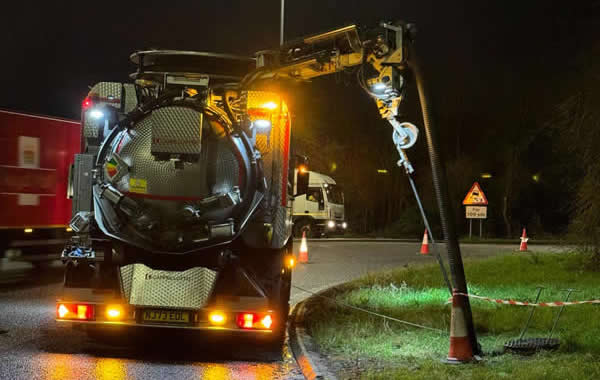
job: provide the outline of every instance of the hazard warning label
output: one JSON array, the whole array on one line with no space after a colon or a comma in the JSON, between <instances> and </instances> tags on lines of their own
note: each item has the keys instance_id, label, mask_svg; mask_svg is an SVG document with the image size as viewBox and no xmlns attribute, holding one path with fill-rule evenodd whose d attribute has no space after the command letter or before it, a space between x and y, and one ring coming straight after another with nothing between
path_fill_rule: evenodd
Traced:
<instances>
[{"instance_id":1,"label":"hazard warning label","mask_svg":"<svg viewBox=\"0 0 600 380\"><path fill-rule=\"evenodd\" d=\"M488 205L488 201L479 184L475 182L467 194L463 201L462 205Z\"/></svg>"},{"instance_id":2,"label":"hazard warning label","mask_svg":"<svg viewBox=\"0 0 600 380\"><path fill-rule=\"evenodd\" d=\"M129 191L132 193L146 194L147 192L147 180L143 179L130 178L129 183Z\"/></svg>"}]
</instances>

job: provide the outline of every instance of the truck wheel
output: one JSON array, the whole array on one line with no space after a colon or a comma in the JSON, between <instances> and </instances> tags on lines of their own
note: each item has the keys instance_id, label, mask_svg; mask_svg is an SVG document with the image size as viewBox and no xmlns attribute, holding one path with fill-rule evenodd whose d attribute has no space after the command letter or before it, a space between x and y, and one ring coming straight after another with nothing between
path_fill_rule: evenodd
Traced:
<instances>
[{"instance_id":1,"label":"truck wheel","mask_svg":"<svg viewBox=\"0 0 600 380\"><path fill-rule=\"evenodd\" d=\"M288 275L287 270L282 279L280 292L281 296L280 307L280 314L283 321L279 324L283 330L283 335L285 335L286 326L289 314L290 309L289 302L291 291L291 275Z\"/></svg>"},{"instance_id":2,"label":"truck wheel","mask_svg":"<svg viewBox=\"0 0 600 380\"><path fill-rule=\"evenodd\" d=\"M277 312L278 317L278 322L274 327L273 333L270 341L271 349L276 350L280 350L284 343L286 334L288 317L290 308L289 303L291 291L291 270L284 266L282 272L282 267L278 265L277 268L278 279L275 292L273 292L274 302ZM283 263L286 256L293 252L293 240L290 238L288 242L284 248L280 250L281 259L281 263Z\"/></svg>"},{"instance_id":3,"label":"truck wheel","mask_svg":"<svg viewBox=\"0 0 600 380\"><path fill-rule=\"evenodd\" d=\"M278 322L274 328L272 335L268 341L270 350L275 351L281 350L285 341L289 311L289 299L291 288L291 276L285 275L282 277L282 281L280 283L280 299L279 306L277 309L277 315L279 315Z\"/></svg>"}]
</instances>

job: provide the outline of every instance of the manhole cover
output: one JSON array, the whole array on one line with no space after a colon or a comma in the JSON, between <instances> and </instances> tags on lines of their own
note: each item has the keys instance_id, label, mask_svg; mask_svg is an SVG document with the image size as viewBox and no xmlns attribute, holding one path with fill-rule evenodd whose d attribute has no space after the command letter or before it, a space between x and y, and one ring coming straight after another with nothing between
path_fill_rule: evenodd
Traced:
<instances>
[{"instance_id":1,"label":"manhole cover","mask_svg":"<svg viewBox=\"0 0 600 380\"><path fill-rule=\"evenodd\" d=\"M555 338L528 338L524 339L518 339L509 341L503 346L507 349L520 352L530 352L544 349L547 350L552 350L557 348L560 344L559 340Z\"/></svg>"}]
</instances>

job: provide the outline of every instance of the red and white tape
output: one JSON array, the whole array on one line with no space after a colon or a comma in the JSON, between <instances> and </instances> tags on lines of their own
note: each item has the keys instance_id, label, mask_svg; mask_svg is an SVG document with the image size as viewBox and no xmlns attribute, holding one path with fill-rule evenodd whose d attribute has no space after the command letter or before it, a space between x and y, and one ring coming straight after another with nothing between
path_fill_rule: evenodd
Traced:
<instances>
[{"instance_id":1,"label":"red and white tape","mask_svg":"<svg viewBox=\"0 0 600 380\"><path fill-rule=\"evenodd\" d=\"M575 301L561 302L562 301L549 302L533 303L520 301L496 299L469 294L461 293L454 293L457 295L466 296L471 298L480 299L485 301L492 302L499 304L516 305L522 306L545 307L557 307L574 305L585 304L600 304L600 300Z\"/></svg>"}]
</instances>

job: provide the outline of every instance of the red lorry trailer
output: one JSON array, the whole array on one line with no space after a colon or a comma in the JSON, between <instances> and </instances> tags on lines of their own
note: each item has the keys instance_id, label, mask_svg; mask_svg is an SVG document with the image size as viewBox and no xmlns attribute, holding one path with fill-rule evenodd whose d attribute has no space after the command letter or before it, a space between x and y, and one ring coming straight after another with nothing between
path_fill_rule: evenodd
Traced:
<instances>
[{"instance_id":1,"label":"red lorry trailer","mask_svg":"<svg viewBox=\"0 0 600 380\"><path fill-rule=\"evenodd\" d=\"M15 260L29 261L36 265L46 262L50 259L58 259L70 232L68 225L71 218L71 200L67 198L67 191L69 171L74 155L80 151L80 122L66 119L15 112L0 109L0 186L0 256Z\"/></svg>"}]
</instances>

